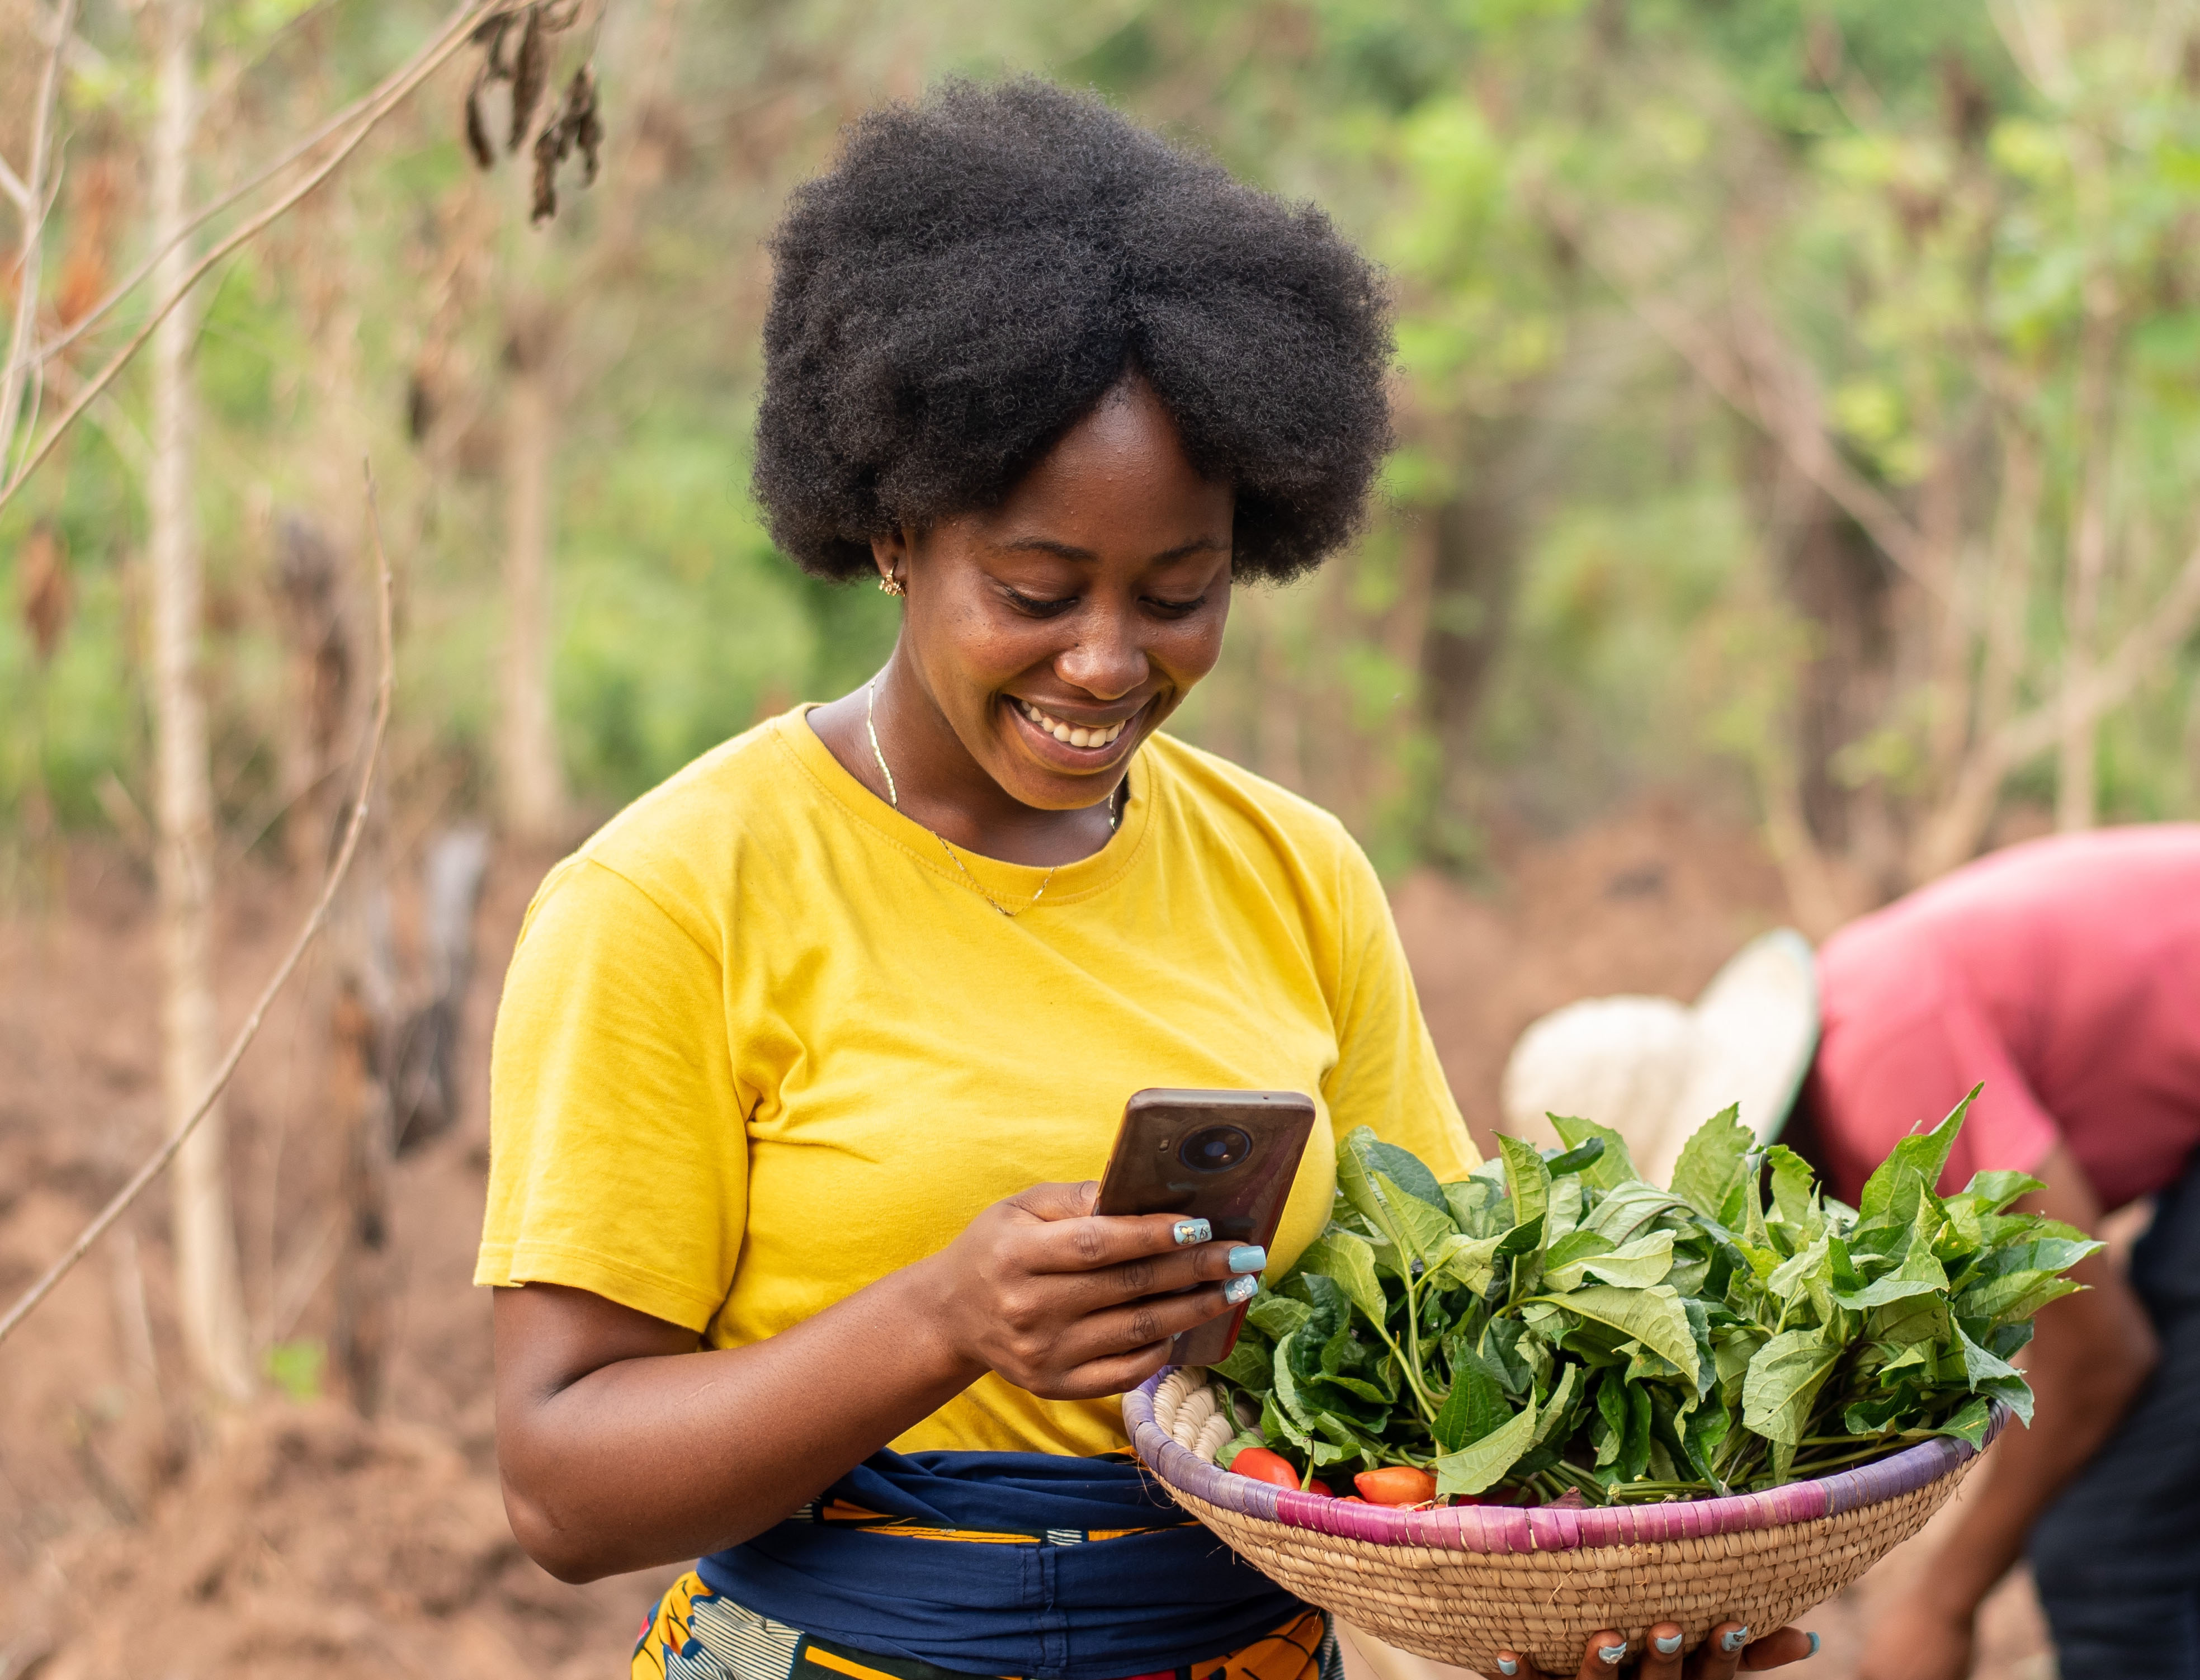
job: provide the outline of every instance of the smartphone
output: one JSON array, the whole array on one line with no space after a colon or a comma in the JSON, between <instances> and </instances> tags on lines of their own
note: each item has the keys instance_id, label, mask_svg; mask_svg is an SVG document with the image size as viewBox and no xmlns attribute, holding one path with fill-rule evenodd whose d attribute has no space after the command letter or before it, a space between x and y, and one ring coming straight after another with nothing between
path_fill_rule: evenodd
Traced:
<instances>
[{"instance_id":1,"label":"smartphone","mask_svg":"<svg viewBox=\"0 0 2200 1680\"><path fill-rule=\"evenodd\" d=\"M1101 1185L1095 1213L1114 1215L1165 1214L1207 1219L1215 1240L1271 1245L1316 1115L1312 1098L1297 1092L1149 1088L1130 1097ZM1246 1308L1243 1304L1176 1338L1170 1359L1179 1366L1207 1366L1225 1359L1234 1346Z\"/></svg>"}]
</instances>

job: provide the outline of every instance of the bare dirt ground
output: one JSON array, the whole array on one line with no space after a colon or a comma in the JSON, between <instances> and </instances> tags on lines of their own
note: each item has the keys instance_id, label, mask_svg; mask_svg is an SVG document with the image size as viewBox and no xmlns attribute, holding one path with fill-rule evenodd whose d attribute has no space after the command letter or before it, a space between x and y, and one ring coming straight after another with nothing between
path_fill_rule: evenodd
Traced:
<instances>
[{"instance_id":1,"label":"bare dirt ground","mask_svg":"<svg viewBox=\"0 0 2200 1680\"><path fill-rule=\"evenodd\" d=\"M486 1047L501 968L543 858L499 858L477 922L481 954L464 1016L464 1112L456 1129L398 1165L393 1242L400 1261L387 1404L372 1424L336 1398L265 1398L243 1412L213 1414L190 1399L173 1330L163 1207L141 1207L0 1355L0 1680L249 1680L308 1672L333 1680L505 1673L572 1680L617 1674L644 1607L669 1572L568 1589L535 1569L510 1540L494 1477L487 1298L469 1284L486 1151ZM1779 880L1749 834L1651 804L1555 842L1500 848L1497 887L1472 893L1431 875L1402 884L1396 910L1454 1087L1479 1133L1496 1122L1496 1077L1514 1033L1537 1014L1577 996L1627 989L1691 994L1741 940L1782 918ZM118 856L86 850L69 858L50 908L0 919L0 1297L33 1278L158 1136L156 950L143 872ZM329 1108L329 976L310 971L278 1010L232 1087L232 1165L249 1302L260 1342L296 1348L328 1331L335 1159ZM290 882L244 873L224 901L220 945L225 1019L237 1020L290 934L303 894ZM2013 1581L1989 1607L1981 1673L1993 1680L2045 1680L2053 1673L2027 1587ZM1920 1566L1916 1543L1811 1621L1827 1637L1818 1680L1851 1676L1871 1600Z\"/></svg>"}]
</instances>

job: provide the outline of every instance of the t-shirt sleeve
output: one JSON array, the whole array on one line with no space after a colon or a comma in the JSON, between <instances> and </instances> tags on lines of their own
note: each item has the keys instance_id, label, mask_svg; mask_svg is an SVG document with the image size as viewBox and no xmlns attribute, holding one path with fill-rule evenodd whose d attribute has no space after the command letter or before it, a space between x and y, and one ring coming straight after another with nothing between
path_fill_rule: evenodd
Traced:
<instances>
[{"instance_id":1,"label":"t-shirt sleeve","mask_svg":"<svg viewBox=\"0 0 2200 1680\"><path fill-rule=\"evenodd\" d=\"M1868 1175L1913 1127L1936 1126L1974 1086L1981 1086L1940 1180L1943 1194L1958 1188L1977 1170L2033 1170L2061 1139L2061 1129L2039 1101L1986 1012L1969 989L1927 954L1886 940L1884 951L1861 940L1845 945L1837 940L1821 956L1823 1034L1811 1078L1809 1102L1836 1192L1853 1203Z\"/></svg>"},{"instance_id":2,"label":"t-shirt sleeve","mask_svg":"<svg viewBox=\"0 0 2200 1680\"><path fill-rule=\"evenodd\" d=\"M490 1184L475 1282L498 1286L541 1281L583 1289L657 1318L705 1332L728 1294L745 1230L747 1165L743 1110L732 1074L719 960L627 877L584 856L553 872L530 909L506 978L492 1049Z\"/></svg>"},{"instance_id":3,"label":"t-shirt sleeve","mask_svg":"<svg viewBox=\"0 0 2200 1680\"><path fill-rule=\"evenodd\" d=\"M1441 1181L1455 1181L1471 1172L1481 1159L1446 1080L1420 1008L1413 980L1382 884L1365 856L1348 837L1343 839L1339 866L1338 1059L1323 1087L1333 1128L1340 1140L1357 1126L1368 1125L1382 1140L1406 1148L1425 1163Z\"/></svg>"}]
</instances>

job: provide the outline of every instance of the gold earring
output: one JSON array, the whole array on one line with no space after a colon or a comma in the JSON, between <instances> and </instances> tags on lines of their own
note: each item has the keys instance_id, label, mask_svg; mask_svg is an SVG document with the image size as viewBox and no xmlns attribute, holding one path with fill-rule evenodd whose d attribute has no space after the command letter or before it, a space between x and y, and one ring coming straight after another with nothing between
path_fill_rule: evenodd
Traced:
<instances>
[{"instance_id":1,"label":"gold earring","mask_svg":"<svg viewBox=\"0 0 2200 1680\"><path fill-rule=\"evenodd\" d=\"M891 573L881 574L878 584L881 593L894 597L905 597L906 590L897 577Z\"/></svg>"}]
</instances>

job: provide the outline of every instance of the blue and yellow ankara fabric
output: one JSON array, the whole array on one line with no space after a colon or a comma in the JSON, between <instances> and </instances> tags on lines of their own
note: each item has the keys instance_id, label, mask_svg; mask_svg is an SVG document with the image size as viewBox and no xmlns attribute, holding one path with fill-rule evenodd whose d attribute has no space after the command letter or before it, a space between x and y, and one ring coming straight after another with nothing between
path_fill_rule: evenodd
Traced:
<instances>
[{"instance_id":1,"label":"blue and yellow ankara fabric","mask_svg":"<svg viewBox=\"0 0 2200 1680\"><path fill-rule=\"evenodd\" d=\"M963 1674L916 1660L884 1656L805 1634L713 1594L691 1570L664 1595L643 1625L631 1662L631 1680L969 1680ZM1156 1671L1132 1680L1343 1680L1337 1645L1322 1612L1308 1608L1265 1636L1214 1660Z\"/></svg>"}]
</instances>

